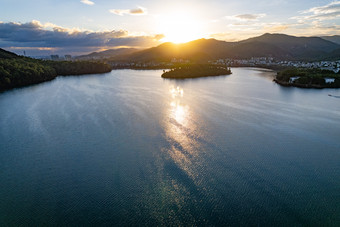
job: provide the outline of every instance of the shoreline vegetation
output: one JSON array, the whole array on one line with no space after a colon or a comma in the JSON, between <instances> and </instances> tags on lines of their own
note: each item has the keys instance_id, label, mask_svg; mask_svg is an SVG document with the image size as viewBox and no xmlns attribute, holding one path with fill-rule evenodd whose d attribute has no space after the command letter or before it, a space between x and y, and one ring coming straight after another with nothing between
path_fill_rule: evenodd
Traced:
<instances>
[{"instance_id":1,"label":"shoreline vegetation","mask_svg":"<svg viewBox=\"0 0 340 227\"><path fill-rule=\"evenodd\" d=\"M224 66L208 64L190 64L186 65L182 65L175 68L170 69L169 71L163 70L163 74L161 76L162 78L173 79L188 79L204 77L219 76L225 75L229 75L232 73L231 72L230 68Z\"/></svg>"},{"instance_id":2,"label":"shoreline vegetation","mask_svg":"<svg viewBox=\"0 0 340 227\"><path fill-rule=\"evenodd\" d=\"M316 69L291 68L290 69L286 69L278 72L274 81L278 84L282 86L288 87L311 88L340 88L340 74L332 72L332 71Z\"/></svg>"},{"instance_id":3,"label":"shoreline vegetation","mask_svg":"<svg viewBox=\"0 0 340 227\"><path fill-rule=\"evenodd\" d=\"M69 76L91 74L97 74L106 73L118 69L150 70L159 69L163 69L162 78L175 79L184 79L228 75L232 73L229 67L223 64L185 63L180 63L172 66L166 65L161 65L144 67L140 66L128 67L111 66L105 62L87 61L62 61L40 60L27 57L19 56L13 53L0 49L0 92L12 89L36 84L52 80L59 76ZM287 87L312 88L340 88L340 73L335 73L331 71L317 69L295 68L269 67L259 65L255 67L275 70L277 74L274 80L277 84Z\"/></svg>"},{"instance_id":4,"label":"shoreline vegetation","mask_svg":"<svg viewBox=\"0 0 340 227\"><path fill-rule=\"evenodd\" d=\"M18 56L15 54L8 52L4 52L0 49L0 92L8 90L15 88L23 87L40 83L53 80L58 76L62 76L79 75L103 73L109 72L113 69L109 65L100 62L80 61L53 61L39 60L26 57Z\"/></svg>"}]
</instances>

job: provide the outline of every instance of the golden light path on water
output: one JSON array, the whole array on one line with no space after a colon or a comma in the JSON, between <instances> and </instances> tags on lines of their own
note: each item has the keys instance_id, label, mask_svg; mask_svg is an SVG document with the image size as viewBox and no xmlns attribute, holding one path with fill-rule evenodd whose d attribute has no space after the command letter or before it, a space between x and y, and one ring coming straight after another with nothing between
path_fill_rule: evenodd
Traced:
<instances>
[{"instance_id":1,"label":"golden light path on water","mask_svg":"<svg viewBox=\"0 0 340 227\"><path fill-rule=\"evenodd\" d=\"M168 120L165 127L166 135L171 145L171 150L170 148L169 153L172 159L191 179L195 181L197 174L195 166L199 160L199 152L200 144L197 139L202 135L198 132L200 131L197 127L196 117L190 107L184 99L185 93L184 89L179 86L171 86L169 89L170 96L171 96L169 104L168 116Z\"/></svg>"},{"instance_id":2,"label":"golden light path on water","mask_svg":"<svg viewBox=\"0 0 340 227\"><path fill-rule=\"evenodd\" d=\"M172 100L170 104L171 108L171 114L173 114L169 117L175 119L178 123L183 125L185 122L183 121L187 120L187 116L189 111L189 107L186 105L182 105L181 102L181 98L183 98L184 94L184 93L183 89L177 86L175 89L173 86L170 90L171 96L172 96Z\"/></svg>"}]
</instances>

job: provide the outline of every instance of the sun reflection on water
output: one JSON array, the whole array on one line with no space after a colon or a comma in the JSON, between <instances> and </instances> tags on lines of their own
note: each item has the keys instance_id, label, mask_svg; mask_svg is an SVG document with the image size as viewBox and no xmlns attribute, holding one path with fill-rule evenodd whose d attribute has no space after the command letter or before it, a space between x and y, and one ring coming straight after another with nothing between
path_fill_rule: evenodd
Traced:
<instances>
[{"instance_id":1,"label":"sun reflection on water","mask_svg":"<svg viewBox=\"0 0 340 227\"><path fill-rule=\"evenodd\" d=\"M184 89L179 86L171 86L169 89L170 96L169 105L167 113L168 116L166 121L165 130L167 138L171 146L167 151L172 159L178 166L182 170L191 178L195 178L197 176L197 172L195 170L195 164L199 158L200 143L197 140L200 136L195 119L195 115L192 111L185 96Z\"/></svg>"},{"instance_id":2,"label":"sun reflection on water","mask_svg":"<svg viewBox=\"0 0 340 227\"><path fill-rule=\"evenodd\" d=\"M184 125L187 121L187 117L189 110L188 106L181 105L180 102L172 101L170 104L170 105L172 108L171 110L173 119L174 119L180 124Z\"/></svg>"},{"instance_id":3,"label":"sun reflection on water","mask_svg":"<svg viewBox=\"0 0 340 227\"><path fill-rule=\"evenodd\" d=\"M175 119L177 122L178 123L182 125L186 123L187 123L187 119L189 112L189 107L186 105L181 104L181 99L183 98L184 94L184 90L178 86L175 88L176 87L172 87L170 88L170 92L172 99L170 105L171 108L170 111L171 116L170 117L171 119Z\"/></svg>"},{"instance_id":4,"label":"sun reflection on water","mask_svg":"<svg viewBox=\"0 0 340 227\"><path fill-rule=\"evenodd\" d=\"M175 88L176 87L172 87L170 88L170 92L171 94L173 99L177 97L183 97L184 95L184 90L178 86Z\"/></svg>"}]
</instances>

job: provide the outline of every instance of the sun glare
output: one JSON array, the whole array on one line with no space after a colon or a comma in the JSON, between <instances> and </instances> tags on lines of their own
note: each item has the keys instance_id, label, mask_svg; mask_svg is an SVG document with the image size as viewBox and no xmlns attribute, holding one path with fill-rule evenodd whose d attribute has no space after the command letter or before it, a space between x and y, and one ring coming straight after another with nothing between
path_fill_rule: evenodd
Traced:
<instances>
[{"instance_id":1,"label":"sun glare","mask_svg":"<svg viewBox=\"0 0 340 227\"><path fill-rule=\"evenodd\" d=\"M159 32L165 35L165 38L161 41L167 42L182 43L198 39L203 37L202 32L203 26L199 19L192 13L188 12L175 12L173 13L159 16L157 19Z\"/></svg>"}]
</instances>

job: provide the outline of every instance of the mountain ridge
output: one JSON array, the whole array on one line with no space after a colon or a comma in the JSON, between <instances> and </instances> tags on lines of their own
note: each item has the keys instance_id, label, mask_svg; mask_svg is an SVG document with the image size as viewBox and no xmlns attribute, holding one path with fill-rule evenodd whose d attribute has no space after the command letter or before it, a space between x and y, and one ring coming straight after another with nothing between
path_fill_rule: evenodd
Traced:
<instances>
[{"instance_id":1,"label":"mountain ridge","mask_svg":"<svg viewBox=\"0 0 340 227\"><path fill-rule=\"evenodd\" d=\"M0 48L0 58L5 59L10 59L19 57L18 55L9 51L3 50L5 49Z\"/></svg>"},{"instance_id":2,"label":"mountain ridge","mask_svg":"<svg viewBox=\"0 0 340 227\"><path fill-rule=\"evenodd\" d=\"M101 58L117 56L122 55L129 54L137 51L140 49L132 48L119 48L117 49L109 49L104 51L94 52L91 53L86 55L77 56L76 59L80 59L97 58Z\"/></svg>"},{"instance_id":3,"label":"mountain ridge","mask_svg":"<svg viewBox=\"0 0 340 227\"><path fill-rule=\"evenodd\" d=\"M336 35L332 36L322 36L321 38L325 39L326 40L333 42L340 45L340 35Z\"/></svg>"},{"instance_id":4,"label":"mountain ridge","mask_svg":"<svg viewBox=\"0 0 340 227\"><path fill-rule=\"evenodd\" d=\"M223 58L246 59L253 57L272 57L279 60L297 60L314 61L326 59L331 60L338 59L340 55L340 44L318 37L300 37L283 34L273 33L275 34L265 33L263 35L236 42L230 42L213 39L198 39L186 43L178 44L167 42L154 47L142 50L131 51L130 53L118 54L109 57L109 60L116 61L131 61L135 62L158 61L170 61L175 58L180 59L187 59L193 61L203 61Z\"/></svg>"}]
</instances>

